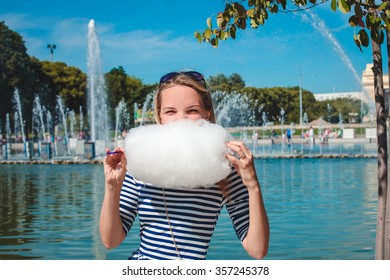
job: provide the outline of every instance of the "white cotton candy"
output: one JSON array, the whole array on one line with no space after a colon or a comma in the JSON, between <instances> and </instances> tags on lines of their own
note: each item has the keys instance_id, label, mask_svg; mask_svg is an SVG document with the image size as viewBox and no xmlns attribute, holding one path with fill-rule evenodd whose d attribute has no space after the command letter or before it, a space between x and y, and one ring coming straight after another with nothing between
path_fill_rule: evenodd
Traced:
<instances>
[{"instance_id":1,"label":"white cotton candy","mask_svg":"<svg viewBox=\"0 0 390 280\"><path fill-rule=\"evenodd\" d=\"M206 187L214 184L227 177L230 172L229 161L224 157L228 150L225 143L229 140L229 135L221 126L202 120L195 121L189 120L181 120L179 121L174 121L164 125L155 125L141 126L130 130L125 139L125 153L127 161L127 169L130 174L136 178L159 187L174 188L182 187L191 188L202 186Z\"/></svg>"}]
</instances>

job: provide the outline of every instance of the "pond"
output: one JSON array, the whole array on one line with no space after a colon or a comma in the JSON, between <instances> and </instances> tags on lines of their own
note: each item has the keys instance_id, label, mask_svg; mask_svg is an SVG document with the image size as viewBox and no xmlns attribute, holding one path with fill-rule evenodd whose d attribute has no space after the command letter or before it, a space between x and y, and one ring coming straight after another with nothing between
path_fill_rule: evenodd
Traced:
<instances>
[{"instance_id":1,"label":"pond","mask_svg":"<svg viewBox=\"0 0 390 280\"><path fill-rule=\"evenodd\" d=\"M364 158L329 159L319 158L291 158L287 159L256 159L256 165L271 226L271 238L269 252L266 259L297 260L315 259L326 260L340 259L345 260L374 259L377 203L377 160ZM0 169L0 198L1 204L0 227L0 259L54 259L58 260L125 259L136 249L139 242L137 222L133 228L123 244L117 248L110 250L105 249L100 242L98 224L104 189L103 166L98 164L45 165L41 164L1 164ZM242 248L234 232L225 209L219 219L210 247L207 259L250 259Z\"/></svg>"}]
</instances>

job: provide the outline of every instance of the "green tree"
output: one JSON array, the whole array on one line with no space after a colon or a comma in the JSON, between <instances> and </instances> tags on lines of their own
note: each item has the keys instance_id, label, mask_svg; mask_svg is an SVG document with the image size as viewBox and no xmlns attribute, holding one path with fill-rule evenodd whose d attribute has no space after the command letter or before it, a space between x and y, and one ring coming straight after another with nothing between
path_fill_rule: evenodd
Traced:
<instances>
[{"instance_id":1,"label":"green tree","mask_svg":"<svg viewBox=\"0 0 390 280\"><path fill-rule=\"evenodd\" d=\"M42 61L42 68L47 77L45 80L47 89L43 103L45 105L53 112L55 107L56 97L60 96L64 103L65 107L77 113L80 111L80 106L86 109L86 74L76 67L68 66L62 62L56 62Z\"/></svg>"},{"instance_id":2,"label":"green tree","mask_svg":"<svg viewBox=\"0 0 390 280\"><path fill-rule=\"evenodd\" d=\"M239 91L245 87L245 83L241 76L236 73L234 73L229 76L227 76L223 74L219 74L215 76L211 76L207 79L209 84L212 91L220 91L230 93L230 92Z\"/></svg>"},{"instance_id":3,"label":"green tree","mask_svg":"<svg viewBox=\"0 0 390 280\"><path fill-rule=\"evenodd\" d=\"M299 123L299 88L295 87L283 88L285 87L264 88L246 87L241 91L248 96L252 104L263 105L262 111L255 111L256 119L261 119L263 111L267 113L268 121L279 122L281 108L283 108L285 112L285 120L289 122ZM309 91L303 89L302 96L303 109L308 115L310 119L314 119L318 117L317 104L313 94Z\"/></svg>"},{"instance_id":4,"label":"green tree","mask_svg":"<svg viewBox=\"0 0 390 280\"><path fill-rule=\"evenodd\" d=\"M22 37L17 33L11 30L2 22L0 22L0 97L2 101L0 104L0 119L5 120L7 112L12 117L11 113L15 110L12 102L15 89L18 89L22 105L22 111L23 117L26 122L26 135L28 135L28 131L31 126L31 115L34 95L42 89L39 79L42 75L41 66L38 60L28 56ZM2 131L4 131L5 122L2 121Z\"/></svg>"},{"instance_id":5,"label":"green tree","mask_svg":"<svg viewBox=\"0 0 390 280\"><path fill-rule=\"evenodd\" d=\"M390 5L388 0L375 1L371 0L354 1L350 0L331 0L331 7L333 11L339 10L343 13L350 13L349 24L359 30L352 36L358 48L368 47L371 40L372 49L376 110L378 150L378 213L376 247L376 259L390 259L390 192L388 188L390 177L388 173L388 153L389 139L387 138L388 128L386 124L387 118L385 106L385 93L383 85L383 71L381 46L384 41L384 34L387 34L387 64L390 65ZM231 38L235 40L237 29L245 30L248 25L255 29L265 24L270 14L275 14L282 10L289 12L298 11L311 8L329 0L294 0L290 1L284 0L244 0L239 2L226 0L225 9L216 16L216 27L213 29L212 18L207 18L207 28L201 32L196 31L194 35L200 42L209 42L214 47L218 46L219 41ZM390 70L388 79L390 80Z\"/></svg>"},{"instance_id":6,"label":"green tree","mask_svg":"<svg viewBox=\"0 0 390 280\"><path fill-rule=\"evenodd\" d=\"M115 109L123 98L124 102L125 101L127 109L131 116L135 115L134 114L134 102L141 106L144 102L148 93L152 92L155 86L143 85L142 81L136 77L128 76L122 66L117 67L119 68L112 68L109 72L105 74L105 78L107 89L108 95L109 113L111 122L114 123L115 121Z\"/></svg>"}]
</instances>

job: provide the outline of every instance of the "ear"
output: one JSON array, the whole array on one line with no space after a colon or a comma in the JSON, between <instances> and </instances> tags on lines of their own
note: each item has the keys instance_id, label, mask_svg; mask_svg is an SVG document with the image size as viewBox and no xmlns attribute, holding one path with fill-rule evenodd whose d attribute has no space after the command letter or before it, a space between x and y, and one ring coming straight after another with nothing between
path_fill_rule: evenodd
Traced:
<instances>
[{"instance_id":1,"label":"ear","mask_svg":"<svg viewBox=\"0 0 390 280\"><path fill-rule=\"evenodd\" d=\"M210 121L211 113L208 111L207 110L206 117L207 117L206 120L209 121Z\"/></svg>"}]
</instances>

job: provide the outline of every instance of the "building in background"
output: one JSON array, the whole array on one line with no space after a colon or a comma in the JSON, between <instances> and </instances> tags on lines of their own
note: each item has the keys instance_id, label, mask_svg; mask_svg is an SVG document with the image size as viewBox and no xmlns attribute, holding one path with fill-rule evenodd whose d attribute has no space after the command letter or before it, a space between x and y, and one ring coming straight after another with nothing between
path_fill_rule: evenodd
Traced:
<instances>
[{"instance_id":1,"label":"building in background","mask_svg":"<svg viewBox=\"0 0 390 280\"><path fill-rule=\"evenodd\" d=\"M374 75L372 70L373 64L367 64L365 69L362 73L362 79L361 77L362 85L362 91L358 92L343 92L321 93L315 93L314 96L316 100L320 101L329 100L333 100L339 98L349 98L358 99L368 104L373 102L375 93L374 92ZM387 90L389 89L389 84L388 75L387 73L383 75L384 89Z\"/></svg>"}]
</instances>

